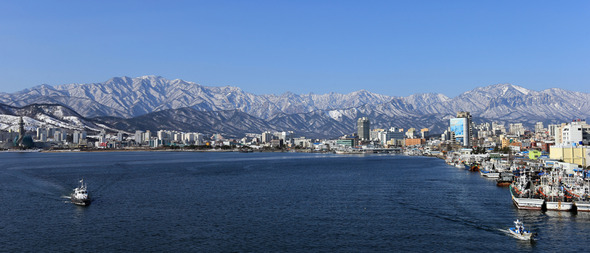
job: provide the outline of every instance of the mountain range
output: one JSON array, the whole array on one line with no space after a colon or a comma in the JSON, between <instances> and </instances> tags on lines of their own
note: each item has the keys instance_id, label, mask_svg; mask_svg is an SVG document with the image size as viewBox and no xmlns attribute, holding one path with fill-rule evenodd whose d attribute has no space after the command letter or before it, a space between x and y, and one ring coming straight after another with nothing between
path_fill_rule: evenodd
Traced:
<instances>
[{"instance_id":1,"label":"mountain range","mask_svg":"<svg viewBox=\"0 0 590 253\"><path fill-rule=\"evenodd\" d=\"M123 131L146 130L156 131L160 129L201 132L208 134L218 133L239 137L246 133L260 133L264 131L293 131L297 135L320 138L341 136L355 131L357 117L369 116L373 128L387 128L392 126L404 128L430 128L431 132L439 133L448 127L448 120L459 111L470 111L475 122L490 121L505 123L523 123L530 128L535 122L559 123L578 118L584 119L590 117L590 94L554 88L541 91L535 91L511 84L499 84L473 89L453 98L440 94L429 93L400 97L381 95L362 90L347 94L331 93L318 95L313 93L300 95L288 92L280 95L256 95L231 86L221 87L209 87L177 79L170 80L157 76L145 76L137 78L115 77L105 82L88 84L42 85L14 93L0 93L0 130L12 126L17 115L25 115L32 126L53 124L62 128L94 130L104 128Z\"/></svg>"}]
</instances>

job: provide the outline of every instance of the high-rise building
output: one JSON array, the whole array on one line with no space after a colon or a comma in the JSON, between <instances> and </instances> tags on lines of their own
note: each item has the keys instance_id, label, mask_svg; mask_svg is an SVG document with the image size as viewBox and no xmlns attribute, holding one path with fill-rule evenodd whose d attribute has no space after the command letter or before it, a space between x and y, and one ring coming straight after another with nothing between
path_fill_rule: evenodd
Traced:
<instances>
[{"instance_id":1,"label":"high-rise building","mask_svg":"<svg viewBox=\"0 0 590 253\"><path fill-rule=\"evenodd\" d=\"M80 143L81 135L80 131L74 131L73 136L73 142L74 144L78 144Z\"/></svg>"},{"instance_id":2,"label":"high-rise building","mask_svg":"<svg viewBox=\"0 0 590 253\"><path fill-rule=\"evenodd\" d=\"M420 130L421 134L421 138L423 139L427 139L426 138L429 134L429 130L428 128L424 128Z\"/></svg>"},{"instance_id":3,"label":"high-rise building","mask_svg":"<svg viewBox=\"0 0 590 253\"><path fill-rule=\"evenodd\" d=\"M509 132L510 134L519 136L524 134L525 130L525 129L522 123L511 123L509 126Z\"/></svg>"},{"instance_id":4,"label":"high-rise building","mask_svg":"<svg viewBox=\"0 0 590 253\"><path fill-rule=\"evenodd\" d=\"M463 146L470 146L470 140L473 135L472 134L471 120L471 116L469 112L457 112L457 118L450 118L450 129L454 134L455 140L457 144L461 144Z\"/></svg>"},{"instance_id":5,"label":"high-rise building","mask_svg":"<svg viewBox=\"0 0 590 253\"><path fill-rule=\"evenodd\" d=\"M139 130L136 130L134 137L136 144L139 145L143 143L144 143L143 135L143 131Z\"/></svg>"},{"instance_id":6,"label":"high-rise building","mask_svg":"<svg viewBox=\"0 0 590 253\"><path fill-rule=\"evenodd\" d=\"M270 143L271 141L273 136L271 132L267 131L262 133L262 143Z\"/></svg>"},{"instance_id":7,"label":"high-rise building","mask_svg":"<svg viewBox=\"0 0 590 253\"><path fill-rule=\"evenodd\" d=\"M368 118L366 117L361 117L363 118L359 118L357 122L357 131L359 138L359 140L370 140L370 122Z\"/></svg>"},{"instance_id":8,"label":"high-rise building","mask_svg":"<svg viewBox=\"0 0 590 253\"><path fill-rule=\"evenodd\" d=\"M144 140L144 142L149 143L151 139L151 131L149 130L145 130L147 131L143 134Z\"/></svg>"},{"instance_id":9,"label":"high-rise building","mask_svg":"<svg viewBox=\"0 0 590 253\"><path fill-rule=\"evenodd\" d=\"M581 144L588 145L590 138L590 126L585 121L581 120L577 120L563 125L560 129L560 135L558 140L556 137L556 143L560 143L564 145L574 145Z\"/></svg>"},{"instance_id":10,"label":"high-rise building","mask_svg":"<svg viewBox=\"0 0 590 253\"><path fill-rule=\"evenodd\" d=\"M560 130L561 125L557 124L549 124L547 130L548 131L548 135L554 137L556 136L556 132Z\"/></svg>"},{"instance_id":11,"label":"high-rise building","mask_svg":"<svg viewBox=\"0 0 590 253\"><path fill-rule=\"evenodd\" d=\"M545 130L543 122L537 122L535 125L535 133L542 133L546 131L546 128Z\"/></svg>"}]
</instances>

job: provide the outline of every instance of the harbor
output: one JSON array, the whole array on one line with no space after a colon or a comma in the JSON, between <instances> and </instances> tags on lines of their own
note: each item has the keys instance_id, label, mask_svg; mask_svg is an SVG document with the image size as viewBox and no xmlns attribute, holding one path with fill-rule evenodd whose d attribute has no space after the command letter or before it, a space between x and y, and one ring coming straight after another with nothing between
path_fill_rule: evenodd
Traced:
<instances>
[{"instance_id":1,"label":"harbor","mask_svg":"<svg viewBox=\"0 0 590 253\"><path fill-rule=\"evenodd\" d=\"M546 157L532 160L522 156L518 157L493 153L473 155L456 152L450 152L443 157L448 165L478 173L489 180L496 180L498 187L509 187L511 200L518 209L549 211L590 212L590 171L577 165L553 160Z\"/></svg>"}]
</instances>

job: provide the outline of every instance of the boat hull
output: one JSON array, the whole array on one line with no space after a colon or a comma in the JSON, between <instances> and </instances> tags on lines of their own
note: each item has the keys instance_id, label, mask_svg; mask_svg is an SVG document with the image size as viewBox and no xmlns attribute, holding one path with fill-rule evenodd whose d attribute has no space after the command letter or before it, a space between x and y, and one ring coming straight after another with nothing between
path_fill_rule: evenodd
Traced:
<instances>
[{"instance_id":1,"label":"boat hull","mask_svg":"<svg viewBox=\"0 0 590 253\"><path fill-rule=\"evenodd\" d=\"M485 173L481 174L485 177L490 178L499 178L499 173L497 172L491 172L487 173Z\"/></svg>"},{"instance_id":2,"label":"boat hull","mask_svg":"<svg viewBox=\"0 0 590 253\"><path fill-rule=\"evenodd\" d=\"M84 199L75 198L72 193L70 200L71 198L71 203L75 204L76 205L82 206L86 206L90 205L91 201L91 199L90 198Z\"/></svg>"},{"instance_id":3,"label":"boat hull","mask_svg":"<svg viewBox=\"0 0 590 253\"><path fill-rule=\"evenodd\" d=\"M543 206L544 200L540 199L530 198L519 198L512 196L512 199L514 204L518 209L533 210L541 210Z\"/></svg>"},{"instance_id":4,"label":"boat hull","mask_svg":"<svg viewBox=\"0 0 590 253\"><path fill-rule=\"evenodd\" d=\"M575 201L574 204L575 205L578 212L590 212L590 202L588 201Z\"/></svg>"},{"instance_id":5,"label":"boat hull","mask_svg":"<svg viewBox=\"0 0 590 253\"><path fill-rule=\"evenodd\" d=\"M545 204L546 210L551 211L570 211L573 209L574 203L572 202L561 202L563 201L552 202L546 201Z\"/></svg>"},{"instance_id":6,"label":"boat hull","mask_svg":"<svg viewBox=\"0 0 590 253\"><path fill-rule=\"evenodd\" d=\"M520 195L515 195L515 190L512 185L511 187L510 185L510 190L512 199L514 204L518 209L535 210L541 210L543 206L544 202L544 200L543 199L535 198L523 198L518 196Z\"/></svg>"},{"instance_id":7,"label":"boat hull","mask_svg":"<svg viewBox=\"0 0 590 253\"><path fill-rule=\"evenodd\" d=\"M525 231L522 233L518 233L515 228L509 228L508 230L511 235L518 239L523 240L533 240L533 233L532 233L529 231Z\"/></svg>"}]
</instances>

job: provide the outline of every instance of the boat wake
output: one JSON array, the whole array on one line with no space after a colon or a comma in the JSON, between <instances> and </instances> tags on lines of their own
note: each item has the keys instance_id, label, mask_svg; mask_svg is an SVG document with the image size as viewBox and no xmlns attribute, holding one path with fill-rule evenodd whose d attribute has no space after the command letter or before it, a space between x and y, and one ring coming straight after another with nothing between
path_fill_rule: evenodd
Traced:
<instances>
[{"instance_id":1,"label":"boat wake","mask_svg":"<svg viewBox=\"0 0 590 253\"><path fill-rule=\"evenodd\" d=\"M468 220L462 217L458 217L457 215L448 214L438 211L429 211L422 208L417 208L410 205L406 203L402 204L409 207L407 208L416 212L422 213L429 216L459 224L466 226L472 227L477 229L492 232L496 232L497 227L488 226L477 221Z\"/></svg>"},{"instance_id":2,"label":"boat wake","mask_svg":"<svg viewBox=\"0 0 590 253\"><path fill-rule=\"evenodd\" d=\"M508 231L508 228L499 228L496 226L488 225L484 224L485 221L472 220L466 219L463 217L459 217L455 214L451 214L438 211L434 212L429 210L412 206L408 203L403 203L403 205L408 207L408 209L433 217L443 220L469 227L499 235L508 236L516 238L515 236Z\"/></svg>"}]
</instances>

